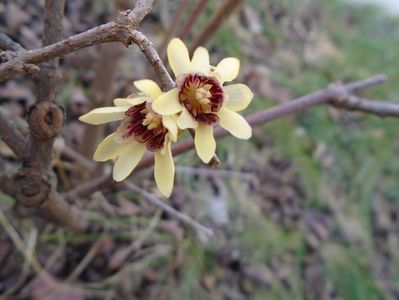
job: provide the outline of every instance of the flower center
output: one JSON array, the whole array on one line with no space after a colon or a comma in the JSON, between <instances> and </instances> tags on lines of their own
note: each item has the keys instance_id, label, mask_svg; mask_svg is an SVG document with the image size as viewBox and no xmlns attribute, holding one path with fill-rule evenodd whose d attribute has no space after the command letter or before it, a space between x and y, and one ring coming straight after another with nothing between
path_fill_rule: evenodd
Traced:
<instances>
[{"instance_id":1,"label":"flower center","mask_svg":"<svg viewBox=\"0 0 399 300\"><path fill-rule=\"evenodd\" d=\"M164 144L168 130L163 125L161 116L153 111L150 104L143 103L138 105L133 106L125 113L126 117L122 123L121 127L123 134L123 138L127 139L133 136L137 142L146 144L146 148L150 151L155 152L161 150Z\"/></svg>"},{"instance_id":2,"label":"flower center","mask_svg":"<svg viewBox=\"0 0 399 300\"><path fill-rule=\"evenodd\" d=\"M185 77L180 89L179 96L180 102L188 111L195 120L199 122L204 122L210 125L217 123L219 119L216 112L218 112L222 105L224 100L223 89L215 78L196 74L190 74Z\"/></svg>"}]
</instances>

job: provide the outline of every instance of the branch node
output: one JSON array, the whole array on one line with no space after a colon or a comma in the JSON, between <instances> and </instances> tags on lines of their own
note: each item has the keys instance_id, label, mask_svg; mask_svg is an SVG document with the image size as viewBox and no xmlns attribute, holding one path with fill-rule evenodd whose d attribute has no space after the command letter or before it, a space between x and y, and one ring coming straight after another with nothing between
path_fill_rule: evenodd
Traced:
<instances>
[{"instance_id":1,"label":"branch node","mask_svg":"<svg viewBox=\"0 0 399 300\"><path fill-rule=\"evenodd\" d=\"M18 202L19 203L27 207L39 207L47 198L51 190L51 178L49 175L45 175L37 170L29 168L25 168L20 171L14 176L14 181L16 189L15 193L15 197Z\"/></svg>"},{"instance_id":2,"label":"branch node","mask_svg":"<svg viewBox=\"0 0 399 300\"><path fill-rule=\"evenodd\" d=\"M62 107L52 102L44 101L38 103L31 108L29 112L28 118L28 122L31 130L31 134L38 140L49 140L56 137L61 130L64 122L64 111Z\"/></svg>"}]
</instances>

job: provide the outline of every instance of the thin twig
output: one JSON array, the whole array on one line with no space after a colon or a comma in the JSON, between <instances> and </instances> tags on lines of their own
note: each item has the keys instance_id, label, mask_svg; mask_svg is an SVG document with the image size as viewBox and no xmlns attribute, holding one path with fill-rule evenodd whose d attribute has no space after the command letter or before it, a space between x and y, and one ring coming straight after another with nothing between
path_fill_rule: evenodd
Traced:
<instances>
[{"instance_id":1,"label":"thin twig","mask_svg":"<svg viewBox=\"0 0 399 300\"><path fill-rule=\"evenodd\" d=\"M138 187L132 183L128 181L123 181L122 185L131 191L138 193L140 195L153 204L161 208L166 212L175 218L196 231L199 234L205 235L207 237L211 237L214 235L212 230L197 222L187 215L180 212L176 210L172 207L168 205L163 201L158 198L154 195Z\"/></svg>"},{"instance_id":2,"label":"thin twig","mask_svg":"<svg viewBox=\"0 0 399 300\"><path fill-rule=\"evenodd\" d=\"M17 157L21 158L24 152L26 145L26 140L16 127L10 120L5 113L1 107L0 110L0 137L11 149L15 153Z\"/></svg>"},{"instance_id":3,"label":"thin twig","mask_svg":"<svg viewBox=\"0 0 399 300\"><path fill-rule=\"evenodd\" d=\"M359 97L355 96L350 96L345 99L332 101L332 105L338 108L342 108L348 110L359 111L372 114L377 115L381 117L399 117L399 105L394 103L384 101L372 100Z\"/></svg>"},{"instance_id":4,"label":"thin twig","mask_svg":"<svg viewBox=\"0 0 399 300\"><path fill-rule=\"evenodd\" d=\"M3 33L0 33L0 50L18 51L23 49L23 47L19 44Z\"/></svg>"},{"instance_id":5,"label":"thin twig","mask_svg":"<svg viewBox=\"0 0 399 300\"><path fill-rule=\"evenodd\" d=\"M175 32L178 24L182 16L185 11L187 6L190 1L191 0L182 0L179 4L178 2L178 7L175 13L171 23L169 27L165 33L164 36L163 40L159 48L159 53L162 58L164 58L164 57L166 46L172 36Z\"/></svg>"},{"instance_id":6,"label":"thin twig","mask_svg":"<svg viewBox=\"0 0 399 300\"><path fill-rule=\"evenodd\" d=\"M295 99L286 103L261 112L255 113L246 117L247 120L251 126L255 126L281 118L291 114L301 112L311 107L322 104L330 104L336 101L341 101L344 108L345 106L345 99L351 94L358 90L361 90L369 88L373 86L381 84L387 80L387 77L383 75L378 75L366 79L346 84L333 84L326 88L308 95ZM227 135L220 129L216 131L215 135L219 137Z\"/></svg>"},{"instance_id":7,"label":"thin twig","mask_svg":"<svg viewBox=\"0 0 399 300\"><path fill-rule=\"evenodd\" d=\"M243 4L245 0L225 0L224 2L211 17L200 33L196 36L195 40L190 44L190 49L191 54L197 47L205 45L211 37L215 34L226 19L237 9Z\"/></svg>"},{"instance_id":8,"label":"thin twig","mask_svg":"<svg viewBox=\"0 0 399 300\"><path fill-rule=\"evenodd\" d=\"M178 36L179 38L184 39L190 32L190 31L200 15L205 8L209 1L210 0L199 0L197 4L188 18L188 21L181 27L181 31Z\"/></svg>"},{"instance_id":9,"label":"thin twig","mask_svg":"<svg viewBox=\"0 0 399 300\"><path fill-rule=\"evenodd\" d=\"M176 166L176 173L184 174L201 176L206 177L234 177L247 180L249 181L253 180L254 176L254 174L246 172L242 172L230 170L213 169L201 167L196 168L194 167L180 166Z\"/></svg>"},{"instance_id":10,"label":"thin twig","mask_svg":"<svg viewBox=\"0 0 399 300\"><path fill-rule=\"evenodd\" d=\"M137 30L133 30L131 33L133 42L138 46L145 56L155 72L159 77L161 81L163 90L169 90L175 87L175 83L166 69L155 48L152 42L143 34Z\"/></svg>"},{"instance_id":11,"label":"thin twig","mask_svg":"<svg viewBox=\"0 0 399 300\"><path fill-rule=\"evenodd\" d=\"M159 220L161 215L161 209L157 210L154 215L147 227L140 235L137 239L132 240L132 242L127 246L119 250L113 255L109 261L108 265L108 269L113 270L118 269L129 256L135 251L141 248L143 244L151 233L154 231L155 227L159 224Z\"/></svg>"}]
</instances>

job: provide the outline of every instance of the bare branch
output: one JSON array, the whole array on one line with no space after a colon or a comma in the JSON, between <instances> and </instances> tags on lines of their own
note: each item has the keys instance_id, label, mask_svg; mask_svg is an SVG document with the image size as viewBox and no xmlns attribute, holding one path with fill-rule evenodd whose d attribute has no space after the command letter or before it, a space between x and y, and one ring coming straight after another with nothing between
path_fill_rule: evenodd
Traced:
<instances>
[{"instance_id":1,"label":"bare branch","mask_svg":"<svg viewBox=\"0 0 399 300\"><path fill-rule=\"evenodd\" d=\"M190 52L192 53L197 47L205 45L210 38L215 34L226 19L237 9L243 4L245 0L225 0L224 2L211 17L207 24L206 24L202 30L194 40L190 46Z\"/></svg>"},{"instance_id":2,"label":"bare branch","mask_svg":"<svg viewBox=\"0 0 399 300\"><path fill-rule=\"evenodd\" d=\"M175 13L174 12L174 17L172 21L164 35L163 40L160 47L160 54L164 59L165 50L168 42L175 32L178 24L182 16L186 9L186 7L189 3L189 0L182 0L178 5L178 7Z\"/></svg>"},{"instance_id":3,"label":"bare branch","mask_svg":"<svg viewBox=\"0 0 399 300\"><path fill-rule=\"evenodd\" d=\"M178 36L180 37L178 38L184 39L188 34L197 20L201 13L205 8L209 0L199 0L189 17L187 22L181 27L181 31Z\"/></svg>"},{"instance_id":4,"label":"bare branch","mask_svg":"<svg viewBox=\"0 0 399 300\"><path fill-rule=\"evenodd\" d=\"M246 117L247 120L251 126L255 126L261 124L295 113L301 112L311 107L332 101L338 99L345 99L352 93L358 90L363 90L382 83L386 81L386 76L382 75L376 75L378 76L371 77L367 79L347 84L334 84L324 89L302 97L293 100L286 103L261 112L256 113ZM215 134L215 136L222 137L227 134L222 130L218 129Z\"/></svg>"},{"instance_id":5,"label":"bare branch","mask_svg":"<svg viewBox=\"0 0 399 300\"><path fill-rule=\"evenodd\" d=\"M0 65L0 81L6 80L18 74L27 72L21 66L21 65L42 63L58 57L60 57L86 47L96 44L111 42L121 42L127 46L131 43L131 31L135 30L145 16L151 9L154 0L137 0L134 10L121 12L114 21L98 26L87 31L70 37L66 39L38 49L18 52L18 55L13 59Z\"/></svg>"},{"instance_id":6,"label":"bare branch","mask_svg":"<svg viewBox=\"0 0 399 300\"><path fill-rule=\"evenodd\" d=\"M5 51L7 50L14 51L18 51L23 49L23 47L19 44L3 33L0 33L0 49Z\"/></svg>"},{"instance_id":7,"label":"bare branch","mask_svg":"<svg viewBox=\"0 0 399 300\"><path fill-rule=\"evenodd\" d=\"M166 69L155 48L155 47L151 41L149 41L147 37L139 31L133 29L132 33L132 38L133 42L137 45L144 54L155 72L160 78L162 84L162 88L166 91L175 87L175 83Z\"/></svg>"},{"instance_id":8,"label":"bare branch","mask_svg":"<svg viewBox=\"0 0 399 300\"><path fill-rule=\"evenodd\" d=\"M375 100L371 100L362 98L355 96L350 96L345 99L341 99L332 101L332 105L338 108L343 108L343 109L359 111L363 112L377 115L381 117L399 117L399 105L389 102Z\"/></svg>"},{"instance_id":9,"label":"bare branch","mask_svg":"<svg viewBox=\"0 0 399 300\"><path fill-rule=\"evenodd\" d=\"M129 181L125 181L121 184L131 191L138 193L140 195L153 204L159 207L173 217L179 220L184 224L195 230L198 234L202 234L208 237L212 237L214 232L210 229L200 224L187 215L180 212L176 210L172 207L168 205L163 201L158 198L154 195L138 187Z\"/></svg>"},{"instance_id":10,"label":"bare branch","mask_svg":"<svg viewBox=\"0 0 399 300\"><path fill-rule=\"evenodd\" d=\"M81 197L85 197L91 194L100 189L108 187L112 185L116 184L112 179L112 177L110 173L106 173L102 175L93 179L87 181L77 186L66 193L65 198L66 198L68 202L73 202L74 199Z\"/></svg>"},{"instance_id":11,"label":"bare branch","mask_svg":"<svg viewBox=\"0 0 399 300\"><path fill-rule=\"evenodd\" d=\"M15 187L11 176L7 174L0 174L0 191L1 191L5 194L9 195L13 195L15 192Z\"/></svg>"},{"instance_id":12,"label":"bare branch","mask_svg":"<svg viewBox=\"0 0 399 300\"><path fill-rule=\"evenodd\" d=\"M1 107L0 110L0 137L13 151L20 159L23 155L26 145L26 140L23 135L19 132L14 124L10 120L5 113Z\"/></svg>"}]
</instances>

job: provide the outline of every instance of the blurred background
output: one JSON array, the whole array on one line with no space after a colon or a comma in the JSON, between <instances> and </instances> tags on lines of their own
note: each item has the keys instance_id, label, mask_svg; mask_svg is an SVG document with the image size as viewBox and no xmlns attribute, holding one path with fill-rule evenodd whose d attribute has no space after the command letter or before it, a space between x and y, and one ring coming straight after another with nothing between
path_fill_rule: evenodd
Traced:
<instances>
[{"instance_id":1,"label":"blurred background","mask_svg":"<svg viewBox=\"0 0 399 300\"><path fill-rule=\"evenodd\" d=\"M78 233L49 224L18 207L12 198L0 194L0 207L43 268L61 282L68 282L74 289L55 288L29 264L30 257L19 252L9 237L9 228L0 227L0 298L11 299L323 299L399 299L399 159L398 121L322 106L254 129L253 138L248 142L228 137L218 142L217 153L222 162L222 169L206 169L192 151L176 158L176 183L172 197L167 202L215 231L216 238L209 239L199 236L134 193L106 185L87 198L73 199L73 203L83 209L91 220L105 225L102 232ZM165 46L171 37L181 36L188 45L194 44L216 11L226 18L220 26L209 32L206 45L211 54L211 63L215 64L223 57L234 56L242 60L239 81L247 84L255 93L254 100L244 115L274 106L322 88L333 82L359 80L380 73L388 74L389 82L364 92L366 97L398 102L399 20L398 1L322 0L241 0L232 14L218 10L225 1L156 1L151 14L146 17L140 28L156 46L161 56L165 58ZM62 80L57 100L66 108L66 126L55 144L53 165L58 176L60 192L66 192L80 183L98 175L87 171L61 152L64 144L90 158L96 145L113 127L88 127L76 119L93 107L111 105L113 98L126 96L134 91L131 81L145 77L156 79L140 50L134 44L128 48L118 44L108 44L84 49L61 59ZM0 4L0 30L28 49L41 47L43 0L2 0ZM132 7L134 1L106 1L66 0L65 38L111 20L118 11ZM0 84L0 107L14 118L24 118L28 107L35 101L33 84L25 78L21 77ZM2 172L14 172L20 165L5 144L0 144L0 167ZM157 193L151 169L133 175L134 182L146 190ZM103 163L104 169L110 168L110 163Z\"/></svg>"}]
</instances>

